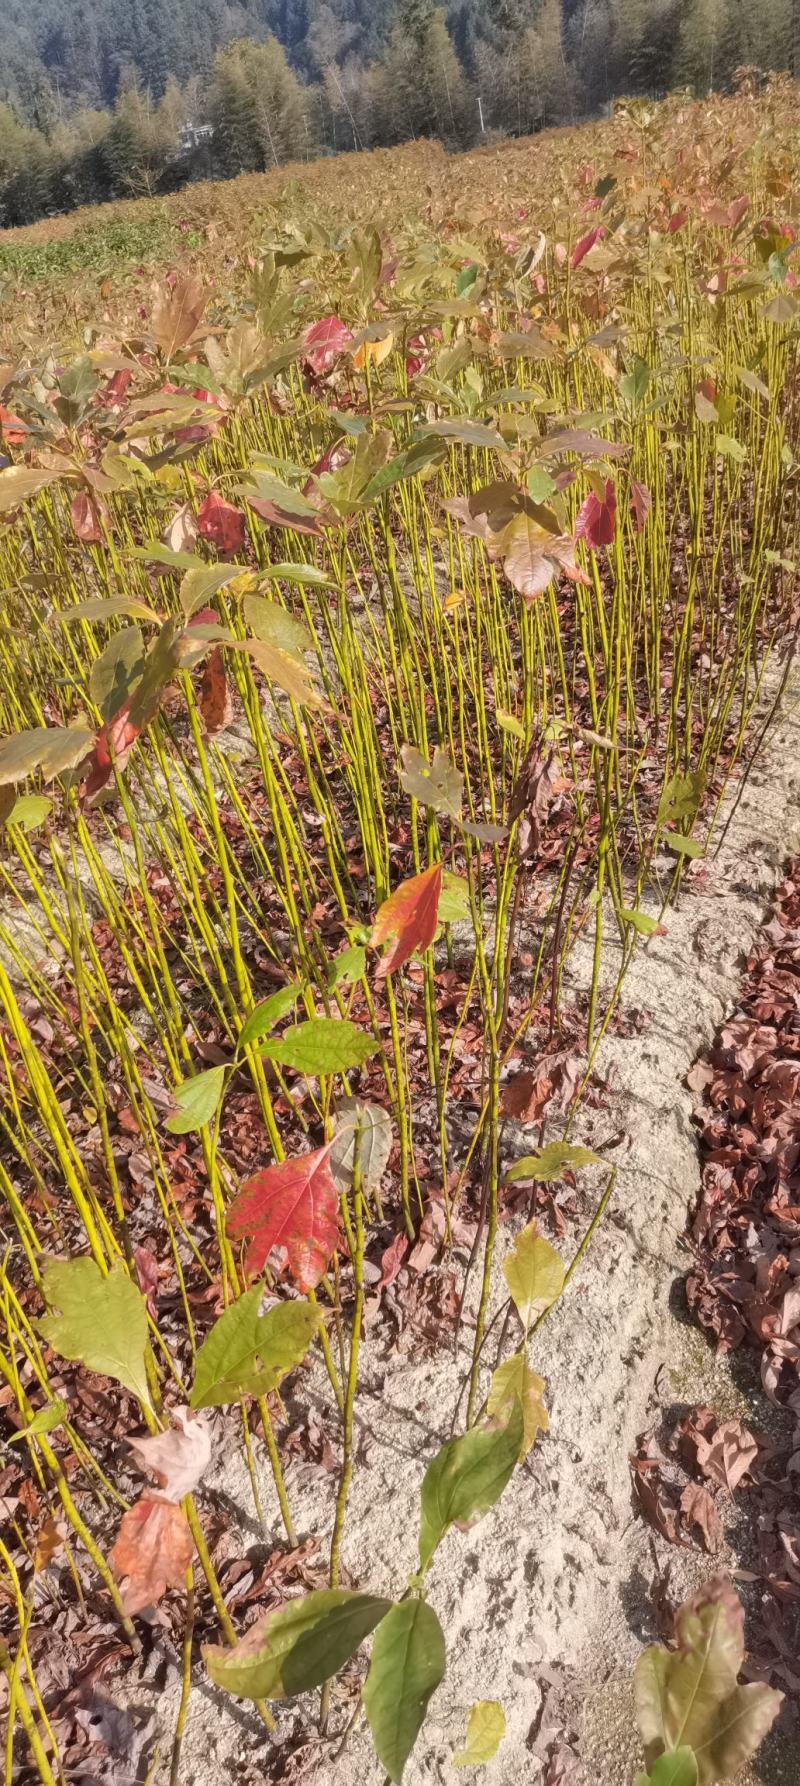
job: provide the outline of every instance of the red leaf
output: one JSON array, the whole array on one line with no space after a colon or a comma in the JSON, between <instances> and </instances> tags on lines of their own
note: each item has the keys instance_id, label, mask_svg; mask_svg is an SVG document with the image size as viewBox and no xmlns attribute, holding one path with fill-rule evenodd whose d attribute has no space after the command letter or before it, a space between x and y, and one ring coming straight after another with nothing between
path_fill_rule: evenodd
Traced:
<instances>
[{"instance_id":1,"label":"red leaf","mask_svg":"<svg viewBox=\"0 0 800 1786\"><path fill-rule=\"evenodd\" d=\"M676 233L685 226L688 214L685 210L679 209L671 214L668 224L668 232L672 234Z\"/></svg>"},{"instance_id":2,"label":"red leaf","mask_svg":"<svg viewBox=\"0 0 800 1786\"><path fill-rule=\"evenodd\" d=\"M378 977L382 978L401 967L417 950L425 950L433 940L437 928L439 903L442 885L442 866L438 864L402 883L378 909L370 941L374 948L394 938L393 945L378 965Z\"/></svg>"},{"instance_id":3,"label":"red leaf","mask_svg":"<svg viewBox=\"0 0 800 1786\"><path fill-rule=\"evenodd\" d=\"M139 1245L134 1251L134 1264L137 1282L140 1290L145 1298L149 1313L155 1322L158 1314L157 1297L160 1278L157 1260L151 1251L144 1245ZM134 1132L138 1134L139 1130L134 1118ZM120 1122L120 1126L125 1127L124 1123Z\"/></svg>"},{"instance_id":4,"label":"red leaf","mask_svg":"<svg viewBox=\"0 0 800 1786\"><path fill-rule=\"evenodd\" d=\"M378 1288L389 1286L394 1282L400 1271L409 1246L408 1236L399 1232L381 1255L381 1273Z\"/></svg>"},{"instance_id":5,"label":"red leaf","mask_svg":"<svg viewBox=\"0 0 800 1786\"><path fill-rule=\"evenodd\" d=\"M209 656L202 679L199 697L199 708L206 736L214 736L231 723L233 713L231 693L225 669L221 645L217 645Z\"/></svg>"},{"instance_id":6,"label":"red leaf","mask_svg":"<svg viewBox=\"0 0 800 1786\"><path fill-rule=\"evenodd\" d=\"M246 1235L252 1237L246 1261L248 1275L255 1278L262 1272L274 1247L285 1246L290 1270L299 1289L305 1292L318 1286L337 1243L338 1223L338 1194L330 1168L330 1143L322 1148L264 1169L247 1181L229 1208L227 1222L229 1232L235 1239Z\"/></svg>"},{"instance_id":7,"label":"red leaf","mask_svg":"<svg viewBox=\"0 0 800 1786\"><path fill-rule=\"evenodd\" d=\"M132 371L122 367L109 379L103 395L105 403L111 407L121 406L125 400L132 376Z\"/></svg>"},{"instance_id":8,"label":"red leaf","mask_svg":"<svg viewBox=\"0 0 800 1786\"><path fill-rule=\"evenodd\" d=\"M0 403L0 435L5 443L13 446L23 444L29 431L27 424Z\"/></svg>"},{"instance_id":9,"label":"red leaf","mask_svg":"<svg viewBox=\"0 0 800 1786\"><path fill-rule=\"evenodd\" d=\"M126 1613L132 1615L158 1602L169 1587L181 1587L192 1558L193 1542L190 1527L181 1506L145 1493L124 1515L116 1543L111 1553L111 1560L117 1574L123 1580L122 1597Z\"/></svg>"},{"instance_id":10,"label":"red leaf","mask_svg":"<svg viewBox=\"0 0 800 1786\"><path fill-rule=\"evenodd\" d=\"M610 544L613 540L615 531L616 495L613 480L607 479L605 486L605 493L602 502L594 490L590 490L578 514L576 525L576 537L583 538L593 547Z\"/></svg>"},{"instance_id":11,"label":"red leaf","mask_svg":"<svg viewBox=\"0 0 800 1786\"><path fill-rule=\"evenodd\" d=\"M646 485L631 476L630 483L630 504L634 516L635 532L641 532L644 526L652 505L652 497L650 491Z\"/></svg>"},{"instance_id":12,"label":"red leaf","mask_svg":"<svg viewBox=\"0 0 800 1786\"><path fill-rule=\"evenodd\" d=\"M605 232L603 225L598 225L584 235L578 242L572 254L571 265L574 270L597 242L602 240Z\"/></svg>"},{"instance_id":13,"label":"red leaf","mask_svg":"<svg viewBox=\"0 0 800 1786\"><path fill-rule=\"evenodd\" d=\"M114 762L121 771L125 766L141 729L129 721L130 702L127 702L115 717L103 725L96 738L94 751L89 763L88 774L82 790L84 798L92 798L112 779Z\"/></svg>"},{"instance_id":14,"label":"red leaf","mask_svg":"<svg viewBox=\"0 0 800 1786\"><path fill-rule=\"evenodd\" d=\"M337 314L330 314L307 328L303 337L305 363L316 376L320 377L330 371L336 360L345 350L352 340L352 333Z\"/></svg>"},{"instance_id":15,"label":"red leaf","mask_svg":"<svg viewBox=\"0 0 800 1786\"><path fill-rule=\"evenodd\" d=\"M100 506L88 491L81 490L73 497L70 507L70 511L73 527L77 538L85 543L102 543L104 536L101 520L102 512Z\"/></svg>"},{"instance_id":16,"label":"red leaf","mask_svg":"<svg viewBox=\"0 0 800 1786\"><path fill-rule=\"evenodd\" d=\"M198 512L197 519L198 531L202 537L210 541L227 557L243 550L245 536L245 518L243 512L214 493L210 491Z\"/></svg>"}]
</instances>

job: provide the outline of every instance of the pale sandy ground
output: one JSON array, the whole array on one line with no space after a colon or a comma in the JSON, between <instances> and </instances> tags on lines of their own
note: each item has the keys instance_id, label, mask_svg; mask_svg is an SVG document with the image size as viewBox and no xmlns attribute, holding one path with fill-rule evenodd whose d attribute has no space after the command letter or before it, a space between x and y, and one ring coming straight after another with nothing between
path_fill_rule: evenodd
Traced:
<instances>
[{"instance_id":1,"label":"pale sandy ground","mask_svg":"<svg viewBox=\"0 0 800 1786\"><path fill-rule=\"evenodd\" d=\"M536 1786L542 1763L532 1749L548 1669L562 1671L571 1685L573 1718L587 1782L595 1786L629 1786L638 1760L628 1681L637 1655L657 1634L647 1590L653 1573L649 1534L632 1512L627 1458L636 1436L669 1403L708 1400L724 1414L747 1409L748 1395L670 1306L671 1291L688 1263L676 1244L700 1182L685 1076L737 994L742 959L765 913L783 861L800 846L800 730L795 693L745 789L706 892L684 892L667 918L669 934L640 949L625 984L624 1004L652 1014L645 1034L607 1040L599 1064L611 1087L609 1107L586 1115L580 1136L590 1144L624 1129L614 1203L562 1302L537 1335L533 1363L546 1379L552 1424L483 1524L445 1540L430 1573L430 1597L447 1637L448 1669L405 1775L406 1786L432 1786L478 1775L453 1771L451 1756L463 1741L469 1707L479 1698L500 1699L507 1717L507 1737L482 1775L487 1786ZM422 1362L382 1354L380 1322L363 1348L358 1455L343 1550L351 1579L378 1592L397 1593L415 1564L419 1488L426 1463L448 1435L453 1402L468 1365L471 1337L465 1330L458 1358L448 1352ZM181 1773L185 1786L263 1779L269 1747L251 1709L200 1683L192 1694ZM333 1786L380 1786L384 1778L361 1722L338 1761L328 1746L305 1750L302 1768L287 1775ZM332 1478L296 1465L287 1480L298 1530L325 1534L332 1514ZM237 1503L249 1542L258 1537L244 1462L232 1454L221 1456L210 1484ZM177 1701L176 1682L157 1692L145 1680L132 1699L157 1711L167 1761ZM778 1743L748 1777L786 1786L800 1778L800 1757ZM686 1590L714 1569L702 1552L670 1552ZM316 1715L310 1703L279 1708L279 1738ZM529 1152L535 1133L518 1127L507 1152ZM301 1392L326 1398L327 1379L312 1373ZM274 1490L267 1474L261 1487L268 1516L276 1515ZM604 1179L584 1173L588 1210ZM336 1707L331 1727L340 1729L353 1701ZM521 1223L502 1230L501 1255Z\"/></svg>"}]
</instances>

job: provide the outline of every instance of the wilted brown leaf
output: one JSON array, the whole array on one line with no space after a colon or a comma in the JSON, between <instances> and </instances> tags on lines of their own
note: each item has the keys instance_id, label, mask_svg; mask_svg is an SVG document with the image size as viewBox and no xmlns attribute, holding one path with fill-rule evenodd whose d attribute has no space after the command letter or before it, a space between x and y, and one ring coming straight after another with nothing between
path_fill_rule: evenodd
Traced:
<instances>
[{"instance_id":1,"label":"wilted brown leaf","mask_svg":"<svg viewBox=\"0 0 800 1786\"><path fill-rule=\"evenodd\" d=\"M157 1604L169 1587L182 1587L193 1553L193 1542L190 1527L181 1507L174 1502L146 1494L130 1508L123 1518L117 1540L111 1553L111 1561L122 1584L122 1597L126 1612L131 1616L149 1606Z\"/></svg>"}]
</instances>

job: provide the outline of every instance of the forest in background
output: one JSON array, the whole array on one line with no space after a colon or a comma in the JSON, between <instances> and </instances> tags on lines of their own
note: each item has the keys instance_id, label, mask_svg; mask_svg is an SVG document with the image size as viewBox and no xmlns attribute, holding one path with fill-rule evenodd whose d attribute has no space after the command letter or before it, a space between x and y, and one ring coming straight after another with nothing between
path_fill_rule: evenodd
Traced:
<instances>
[{"instance_id":1,"label":"forest in background","mask_svg":"<svg viewBox=\"0 0 800 1786\"><path fill-rule=\"evenodd\" d=\"M464 148L495 133L520 135L598 114L617 94L660 94L684 86L700 93L728 88L741 67L800 73L800 29L793 0L590 0L416 0L170 0L5 0L0 21L0 228L86 204L171 190L193 178L226 177L320 154L395 144L418 136L437 136L449 148Z\"/></svg>"}]
</instances>

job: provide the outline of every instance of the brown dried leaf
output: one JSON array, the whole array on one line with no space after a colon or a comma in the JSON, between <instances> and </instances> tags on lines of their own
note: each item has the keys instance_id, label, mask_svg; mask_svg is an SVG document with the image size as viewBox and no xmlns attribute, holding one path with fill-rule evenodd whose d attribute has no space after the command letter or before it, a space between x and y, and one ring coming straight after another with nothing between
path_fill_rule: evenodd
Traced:
<instances>
[{"instance_id":1,"label":"brown dried leaf","mask_svg":"<svg viewBox=\"0 0 800 1786\"><path fill-rule=\"evenodd\" d=\"M718 1548L722 1534L720 1517L715 1504L708 1490L703 1485L689 1481L683 1491L680 1501L680 1508L686 1524L689 1529L696 1526L700 1531L705 1549L711 1554Z\"/></svg>"},{"instance_id":2,"label":"brown dried leaf","mask_svg":"<svg viewBox=\"0 0 800 1786\"><path fill-rule=\"evenodd\" d=\"M126 1612L131 1616L158 1602L169 1587L182 1587L193 1553L192 1534L183 1510L173 1502L146 1494L130 1508L123 1518L116 1543L111 1553L111 1561L122 1584L122 1598Z\"/></svg>"}]
</instances>

